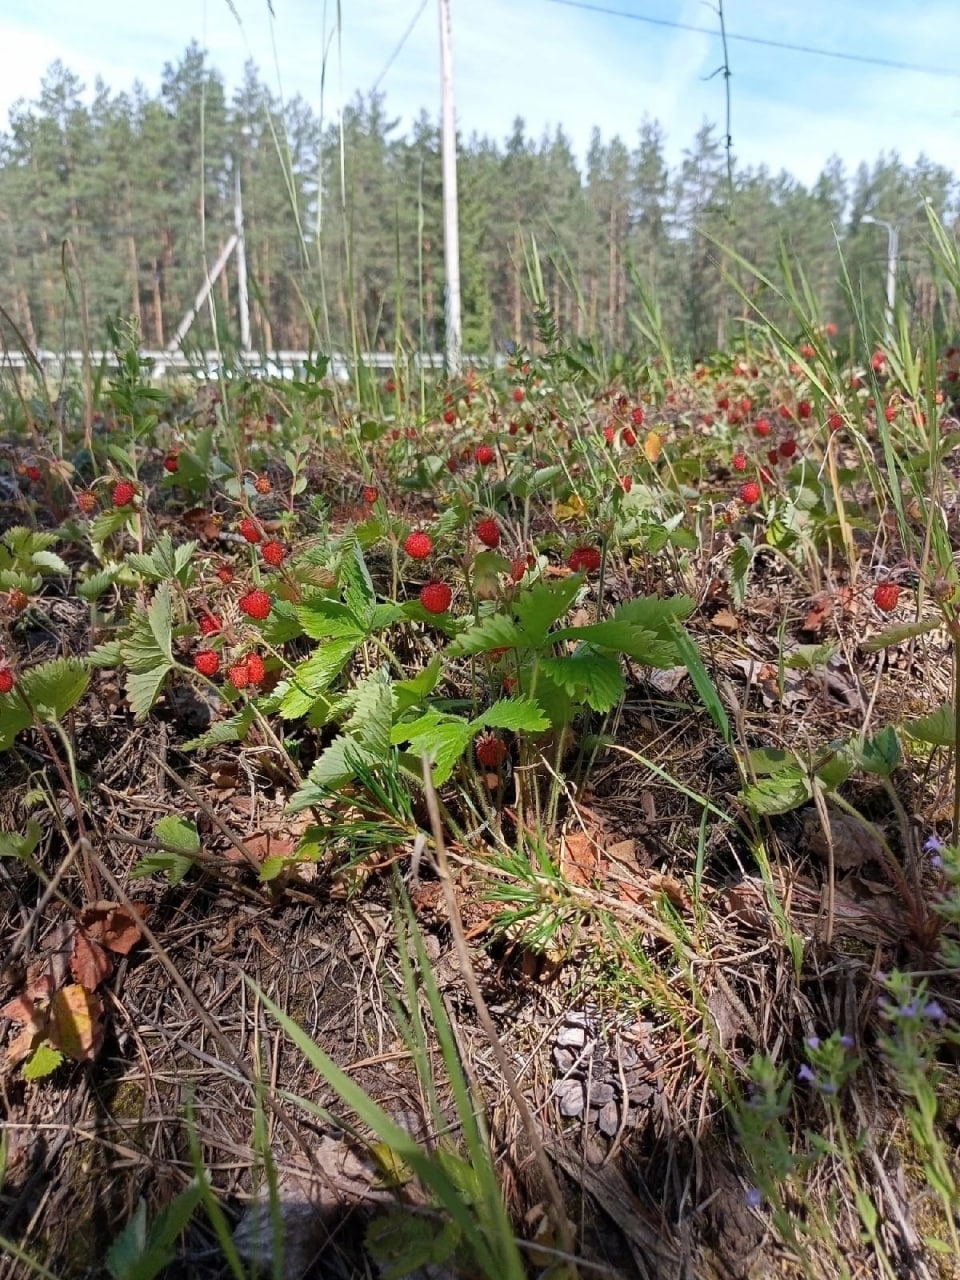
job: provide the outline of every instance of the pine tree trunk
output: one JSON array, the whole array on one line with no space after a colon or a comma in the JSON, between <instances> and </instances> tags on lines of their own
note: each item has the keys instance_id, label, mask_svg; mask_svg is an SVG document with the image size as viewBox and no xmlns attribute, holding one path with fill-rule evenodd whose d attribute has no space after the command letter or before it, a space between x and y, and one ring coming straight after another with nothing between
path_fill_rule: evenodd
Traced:
<instances>
[{"instance_id":1,"label":"pine tree trunk","mask_svg":"<svg viewBox=\"0 0 960 1280\"><path fill-rule=\"evenodd\" d=\"M522 342L522 290L520 274L520 264L522 253L521 234L519 228L515 234L513 264L514 268L513 283L513 321L512 325L514 341L519 344Z\"/></svg>"},{"instance_id":2,"label":"pine tree trunk","mask_svg":"<svg viewBox=\"0 0 960 1280\"><path fill-rule=\"evenodd\" d=\"M127 245L129 264L131 293L132 313L136 320L138 333L143 334L143 320L140 297L139 261L135 235L131 233L127 238ZM132 215L128 207L127 216L132 225Z\"/></svg>"},{"instance_id":3,"label":"pine tree trunk","mask_svg":"<svg viewBox=\"0 0 960 1280\"><path fill-rule=\"evenodd\" d=\"M162 276L161 271L161 264L159 258L154 258L152 265L152 313L154 332L154 340L158 348L162 349L165 345L161 283Z\"/></svg>"}]
</instances>

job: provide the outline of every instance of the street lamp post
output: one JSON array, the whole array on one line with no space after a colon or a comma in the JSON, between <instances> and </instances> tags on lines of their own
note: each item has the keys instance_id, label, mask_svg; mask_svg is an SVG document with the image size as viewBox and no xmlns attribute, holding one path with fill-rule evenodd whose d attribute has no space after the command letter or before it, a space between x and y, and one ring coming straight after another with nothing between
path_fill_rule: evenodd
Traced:
<instances>
[{"instance_id":1,"label":"street lamp post","mask_svg":"<svg viewBox=\"0 0 960 1280\"><path fill-rule=\"evenodd\" d=\"M885 321L885 328L888 339L893 335L896 295L896 284L899 255L899 225L867 214L861 218L861 222L883 227L887 230L888 238Z\"/></svg>"}]
</instances>

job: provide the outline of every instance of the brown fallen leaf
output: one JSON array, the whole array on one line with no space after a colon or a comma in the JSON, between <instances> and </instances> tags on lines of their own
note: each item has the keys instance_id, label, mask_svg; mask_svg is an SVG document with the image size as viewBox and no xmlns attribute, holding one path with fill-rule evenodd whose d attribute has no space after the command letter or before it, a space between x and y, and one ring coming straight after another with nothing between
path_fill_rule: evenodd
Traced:
<instances>
[{"instance_id":1,"label":"brown fallen leaf","mask_svg":"<svg viewBox=\"0 0 960 1280\"><path fill-rule=\"evenodd\" d=\"M73 953L70 962L70 970L74 980L90 992L94 991L99 984L109 978L113 970L113 963L109 955L99 943L90 939L82 930L78 930L75 937Z\"/></svg>"},{"instance_id":2,"label":"brown fallen leaf","mask_svg":"<svg viewBox=\"0 0 960 1280\"><path fill-rule=\"evenodd\" d=\"M834 865L837 869L851 869L869 861L882 861L883 853L879 836L845 813L831 813L829 819ZM815 810L808 810L804 818L804 832L806 847L810 852L824 861L829 860L829 843L819 816Z\"/></svg>"},{"instance_id":3,"label":"brown fallen leaf","mask_svg":"<svg viewBox=\"0 0 960 1280\"><path fill-rule=\"evenodd\" d=\"M102 1020L104 1011L103 1005L99 998L78 983L61 989L54 994L48 1008L47 1036L51 1045L73 1060L80 1062L93 1060L102 1044L103 1038Z\"/></svg>"},{"instance_id":4,"label":"brown fallen leaf","mask_svg":"<svg viewBox=\"0 0 960 1280\"><path fill-rule=\"evenodd\" d=\"M820 634L825 624L832 614L833 610L833 602L828 592L820 592L812 598L810 607L801 628L804 631L816 636Z\"/></svg>"},{"instance_id":5,"label":"brown fallen leaf","mask_svg":"<svg viewBox=\"0 0 960 1280\"><path fill-rule=\"evenodd\" d=\"M710 622L711 626L717 629L728 632L735 632L739 630L740 626L739 620L736 617L729 609L721 608L711 617Z\"/></svg>"},{"instance_id":6,"label":"brown fallen leaf","mask_svg":"<svg viewBox=\"0 0 960 1280\"><path fill-rule=\"evenodd\" d=\"M561 872L570 883L577 886L589 886L605 869L605 865L600 858L596 842L583 832L575 831L564 834L561 846L560 866Z\"/></svg>"},{"instance_id":7,"label":"brown fallen leaf","mask_svg":"<svg viewBox=\"0 0 960 1280\"><path fill-rule=\"evenodd\" d=\"M118 955L128 955L142 937L141 921L147 918L150 908L148 903L132 903L130 907L102 901L81 910L77 918L79 927L89 940Z\"/></svg>"}]
</instances>

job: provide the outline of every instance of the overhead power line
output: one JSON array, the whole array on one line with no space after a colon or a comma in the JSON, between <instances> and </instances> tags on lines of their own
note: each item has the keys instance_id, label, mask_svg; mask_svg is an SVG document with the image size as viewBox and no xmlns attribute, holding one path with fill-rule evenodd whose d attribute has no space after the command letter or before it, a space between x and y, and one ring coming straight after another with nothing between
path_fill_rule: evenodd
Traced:
<instances>
[{"instance_id":1,"label":"overhead power line","mask_svg":"<svg viewBox=\"0 0 960 1280\"><path fill-rule=\"evenodd\" d=\"M426 7L428 0L421 0L420 4L401 37L372 86L371 93L375 92L397 58L416 26Z\"/></svg>"},{"instance_id":2,"label":"overhead power line","mask_svg":"<svg viewBox=\"0 0 960 1280\"><path fill-rule=\"evenodd\" d=\"M895 60L798 44L762 37L736 33L728 31L726 35L728 40L837 60L960 80L960 70ZM576 9L667 28L715 36L719 36L719 31L713 28L615 9L581 0L546 0L546 2Z\"/></svg>"}]
</instances>

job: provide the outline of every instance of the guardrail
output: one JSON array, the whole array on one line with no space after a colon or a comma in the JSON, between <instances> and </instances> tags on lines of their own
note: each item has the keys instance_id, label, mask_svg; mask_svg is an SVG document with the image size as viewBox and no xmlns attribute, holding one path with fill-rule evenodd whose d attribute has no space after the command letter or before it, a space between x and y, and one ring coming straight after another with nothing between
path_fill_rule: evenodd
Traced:
<instances>
[{"instance_id":1,"label":"guardrail","mask_svg":"<svg viewBox=\"0 0 960 1280\"><path fill-rule=\"evenodd\" d=\"M170 374L183 373L210 379L218 378L222 369L225 376L242 375L289 380L305 376L307 363L323 354L304 351L282 350L270 353L248 352L230 359L215 351L192 354L144 349L139 352L141 359L150 362L149 376L159 379ZM58 351L39 349L29 357L21 351L0 352L0 369L22 371L39 364L44 372L62 376L68 367L83 366L86 357L82 351ZM445 364L443 353L415 352L403 360L388 352L361 353L359 360L363 367L392 372L426 369L442 370ZM340 382L349 381L355 358L338 352L329 354L329 374ZM93 368L118 368L121 359L114 351L91 351L88 358ZM495 357L464 357L464 364L503 367L507 361L507 356L499 354Z\"/></svg>"}]
</instances>

